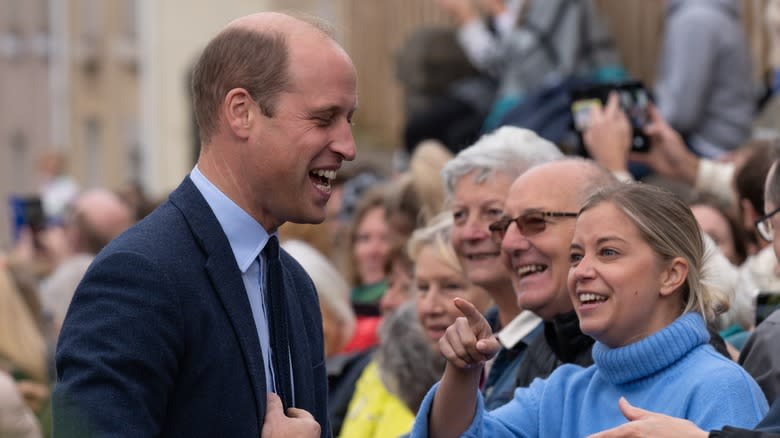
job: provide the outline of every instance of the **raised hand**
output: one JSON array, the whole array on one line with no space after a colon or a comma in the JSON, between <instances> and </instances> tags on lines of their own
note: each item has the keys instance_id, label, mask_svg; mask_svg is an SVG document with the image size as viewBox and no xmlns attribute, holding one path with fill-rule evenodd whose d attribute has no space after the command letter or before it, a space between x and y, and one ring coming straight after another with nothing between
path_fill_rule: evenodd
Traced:
<instances>
[{"instance_id":1,"label":"raised hand","mask_svg":"<svg viewBox=\"0 0 780 438\"><path fill-rule=\"evenodd\" d=\"M461 298L454 298L454 305L463 313L464 317L458 317L452 325L448 327L444 335L439 341L441 352L450 363L461 369L475 368L482 365L496 354L500 348L500 344L493 334L489 325L482 313L469 302Z\"/></svg>"},{"instance_id":2,"label":"raised hand","mask_svg":"<svg viewBox=\"0 0 780 438\"><path fill-rule=\"evenodd\" d=\"M699 158L688 149L679 133L670 126L663 118L655 106L650 105L648 111L650 122L644 129L651 141L650 150L646 153L631 153L630 159L647 165L660 175L683 181L689 184L694 184L698 170Z\"/></svg>"},{"instance_id":3,"label":"raised hand","mask_svg":"<svg viewBox=\"0 0 780 438\"><path fill-rule=\"evenodd\" d=\"M628 158L632 140L632 130L628 119L621 107L618 93L614 91L610 93L605 109L595 106L590 109L588 126L583 135L584 145L591 157L600 164L611 171L626 171Z\"/></svg>"},{"instance_id":4,"label":"raised hand","mask_svg":"<svg viewBox=\"0 0 780 438\"><path fill-rule=\"evenodd\" d=\"M315 438L321 436L321 429L319 424L311 414L305 410L292 407L287 410L287 415L285 415L281 400L277 394L273 393L267 393L266 411L265 420L262 431L261 438L289 438L287 437Z\"/></svg>"},{"instance_id":5,"label":"raised hand","mask_svg":"<svg viewBox=\"0 0 780 438\"><path fill-rule=\"evenodd\" d=\"M690 421L652 412L632 406L625 398L621 397L618 403L620 410L629 422L615 428L592 435L588 438L643 438L647 437L662 438L704 438L708 437L708 432L703 431Z\"/></svg>"}]
</instances>

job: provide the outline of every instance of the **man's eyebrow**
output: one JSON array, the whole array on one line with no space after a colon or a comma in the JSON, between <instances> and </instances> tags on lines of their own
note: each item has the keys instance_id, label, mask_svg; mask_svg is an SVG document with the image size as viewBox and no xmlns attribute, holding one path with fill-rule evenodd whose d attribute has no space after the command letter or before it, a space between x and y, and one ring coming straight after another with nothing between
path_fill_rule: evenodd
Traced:
<instances>
[{"instance_id":1,"label":"man's eyebrow","mask_svg":"<svg viewBox=\"0 0 780 438\"><path fill-rule=\"evenodd\" d=\"M311 109L307 112L311 115L330 115L336 113L340 111L340 108L336 106L330 106L328 107Z\"/></svg>"},{"instance_id":2,"label":"man's eyebrow","mask_svg":"<svg viewBox=\"0 0 780 438\"><path fill-rule=\"evenodd\" d=\"M306 112L308 117L313 118L324 117L328 117L328 118L343 114L348 118L351 118L354 114L356 109L348 109L334 105L328 107L312 109Z\"/></svg>"}]
</instances>

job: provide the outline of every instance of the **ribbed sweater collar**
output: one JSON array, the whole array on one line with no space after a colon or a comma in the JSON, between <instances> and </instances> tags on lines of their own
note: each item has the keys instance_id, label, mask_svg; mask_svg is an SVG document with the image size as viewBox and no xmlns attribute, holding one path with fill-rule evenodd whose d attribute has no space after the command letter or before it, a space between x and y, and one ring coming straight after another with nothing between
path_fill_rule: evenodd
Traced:
<instances>
[{"instance_id":1,"label":"ribbed sweater collar","mask_svg":"<svg viewBox=\"0 0 780 438\"><path fill-rule=\"evenodd\" d=\"M592 351L594 361L604 378L614 384L618 385L641 379L652 375L670 366L696 347L708 342L710 337L700 313L686 313L678 318L671 324L654 334L637 342L624 347L610 348L600 342L596 342Z\"/></svg>"}]
</instances>

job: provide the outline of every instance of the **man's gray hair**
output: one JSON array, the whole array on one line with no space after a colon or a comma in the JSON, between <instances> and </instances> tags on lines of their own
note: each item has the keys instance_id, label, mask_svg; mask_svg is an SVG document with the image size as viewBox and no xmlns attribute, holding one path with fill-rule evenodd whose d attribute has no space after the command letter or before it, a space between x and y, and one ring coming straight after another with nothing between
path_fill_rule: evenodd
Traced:
<instances>
[{"instance_id":1,"label":"man's gray hair","mask_svg":"<svg viewBox=\"0 0 780 438\"><path fill-rule=\"evenodd\" d=\"M452 199L455 184L465 175L475 172L475 182L482 183L497 173L503 173L513 179L535 165L559 159L564 156L554 144L539 136L531 130L516 127L504 126L489 134L485 134L476 142L460 152L443 167L442 174L446 198L448 202Z\"/></svg>"}]
</instances>

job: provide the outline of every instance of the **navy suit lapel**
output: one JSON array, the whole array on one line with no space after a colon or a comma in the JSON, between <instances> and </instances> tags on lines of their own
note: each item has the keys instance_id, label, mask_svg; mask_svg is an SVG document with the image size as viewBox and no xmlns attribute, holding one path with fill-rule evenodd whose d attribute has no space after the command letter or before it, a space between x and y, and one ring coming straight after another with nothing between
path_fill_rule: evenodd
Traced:
<instances>
[{"instance_id":1,"label":"navy suit lapel","mask_svg":"<svg viewBox=\"0 0 780 438\"><path fill-rule=\"evenodd\" d=\"M255 324L250 305L240 272L226 236L209 206L188 176L171 195L170 200L184 215L194 235L207 256L205 267L215 290L230 320L241 349L241 353L254 390L260 429L264 421L266 384L263 361Z\"/></svg>"},{"instance_id":2,"label":"navy suit lapel","mask_svg":"<svg viewBox=\"0 0 780 438\"><path fill-rule=\"evenodd\" d=\"M290 350L292 359L293 378L295 391L295 405L299 407L304 406L315 406L315 401L312 392L314 385L312 378L311 361L310 356L311 352L306 328L304 323L305 319L302 312L300 298L295 290L295 284L292 273L285 266L284 271L286 301L288 305L287 316L290 344Z\"/></svg>"}]
</instances>

